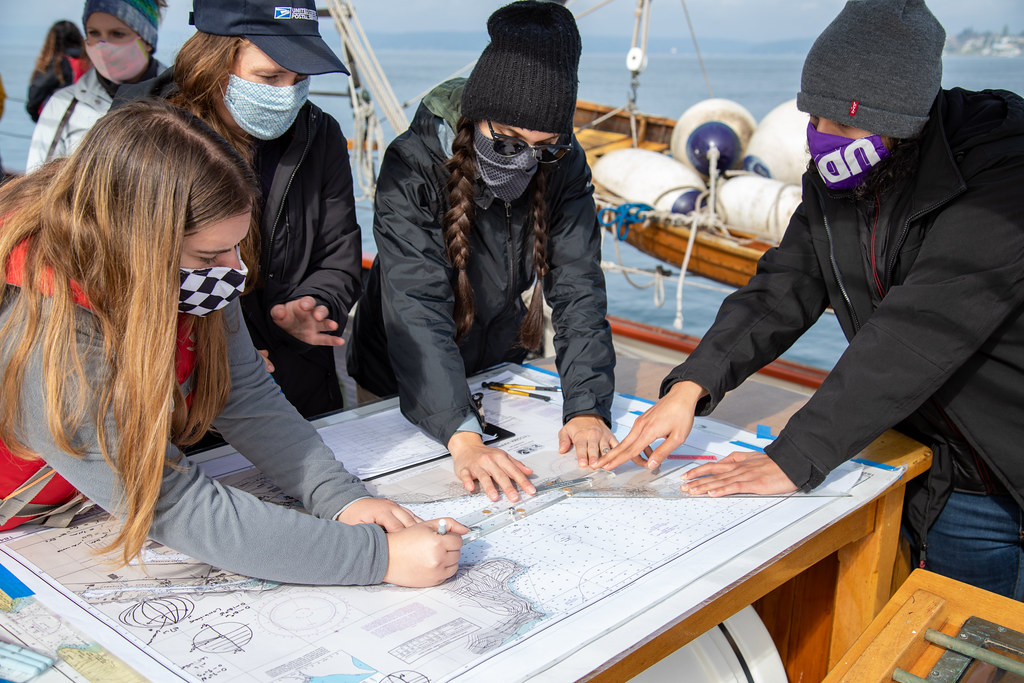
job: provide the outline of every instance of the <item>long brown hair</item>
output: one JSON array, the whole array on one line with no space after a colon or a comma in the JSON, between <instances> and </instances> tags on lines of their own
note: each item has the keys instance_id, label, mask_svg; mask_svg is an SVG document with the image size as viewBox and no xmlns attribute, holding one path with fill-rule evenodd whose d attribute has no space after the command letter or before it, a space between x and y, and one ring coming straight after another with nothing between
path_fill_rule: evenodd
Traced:
<instances>
[{"instance_id":1,"label":"long brown hair","mask_svg":"<svg viewBox=\"0 0 1024 683\"><path fill-rule=\"evenodd\" d=\"M225 121L223 117L228 114L223 103L228 81L240 49L250 41L240 36L223 36L196 32L183 44L176 57L173 71L177 92L170 97L170 102L190 112L202 120L231 144L250 167L253 163L253 140L248 134ZM260 280L259 266L260 242L259 211L254 211L248 236L242 245L242 253L251 270L246 289L250 291Z\"/></svg>"},{"instance_id":2,"label":"long brown hair","mask_svg":"<svg viewBox=\"0 0 1024 683\"><path fill-rule=\"evenodd\" d=\"M247 162L252 162L252 137L227 123L223 118L225 111L223 101L231 72L241 47L249 42L242 36L222 36L196 32L181 47L176 57L173 71L177 92L169 99L172 103L187 110L204 121L235 147Z\"/></svg>"},{"instance_id":3,"label":"long brown hair","mask_svg":"<svg viewBox=\"0 0 1024 683\"><path fill-rule=\"evenodd\" d=\"M0 267L6 269L16 246L28 244L19 296L12 299L9 286L0 281L0 299L12 307L0 335L5 360L0 385L0 439L18 457L34 459L40 456L22 438L22 407L13 397L21 396L27 367L34 356L41 354L47 425L57 447L77 457L96 447L119 476L123 488L115 514L123 522L119 534L105 550L119 550L124 563L137 556L150 528L166 462L168 441L181 445L196 441L224 407L230 387L223 313L189 319L198 359L191 408L187 408L175 375L180 254L184 237L220 221L253 210L259 195L250 169L229 144L192 115L163 101L141 100L111 111L91 129L71 157L54 161L0 189ZM91 422L97 433L96 445L75 441L76 431ZM89 299L89 323L73 299L73 285Z\"/></svg>"},{"instance_id":4,"label":"long brown hair","mask_svg":"<svg viewBox=\"0 0 1024 683\"><path fill-rule=\"evenodd\" d=\"M52 69L60 86L68 85L65 81L61 61L69 48L84 49L84 41L81 33L75 24L66 20L61 20L53 24L47 34L31 75L33 77Z\"/></svg>"},{"instance_id":5,"label":"long brown hair","mask_svg":"<svg viewBox=\"0 0 1024 683\"><path fill-rule=\"evenodd\" d=\"M467 271L470 254L469 239L474 213L474 180L477 174L477 161L473 144L476 122L466 117L461 117L458 121L452 156L445 162L450 174L447 181L448 208L443 217L443 231L448 257L457 274L453 317L456 323L456 342L469 331L474 319L474 299ZM528 311L519 329L519 343L531 352L539 349L543 327L543 302L542 281L549 269L547 261L548 227L546 197L549 165L541 165L527 189L531 194L529 219L533 229L534 243L532 258L536 282Z\"/></svg>"}]
</instances>

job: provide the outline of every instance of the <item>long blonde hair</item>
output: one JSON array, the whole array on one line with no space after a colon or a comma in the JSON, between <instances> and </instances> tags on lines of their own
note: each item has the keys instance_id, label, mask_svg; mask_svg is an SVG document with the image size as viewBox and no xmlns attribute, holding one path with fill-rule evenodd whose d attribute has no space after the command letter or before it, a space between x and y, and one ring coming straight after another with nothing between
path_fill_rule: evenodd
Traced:
<instances>
[{"instance_id":1,"label":"long blonde hair","mask_svg":"<svg viewBox=\"0 0 1024 683\"><path fill-rule=\"evenodd\" d=\"M120 478L124 489L115 514L123 522L119 534L105 550L119 550L125 564L139 554L151 524L165 466L168 441L183 445L198 440L224 406L230 388L224 319L220 312L191 320L197 360L191 408L187 407L175 375L180 254L184 237L225 219L253 210L259 195L251 171L233 148L193 115L162 101L141 100L110 112L91 129L71 158L56 160L0 189L0 266L6 271L13 251L21 244L28 244L19 295L0 281L0 299L12 308L0 334L5 363L0 380L0 397L21 397L27 366L41 350L46 422L57 447L77 457L96 446ZM0 401L0 440L19 458L39 458L21 436L22 408L15 399ZM98 444L76 443L76 430L90 422L95 426ZM86 296L90 315L85 315L74 301L73 285ZM106 363L103 377L88 379L86 367ZM113 417L113 429L104 421Z\"/></svg>"}]
</instances>

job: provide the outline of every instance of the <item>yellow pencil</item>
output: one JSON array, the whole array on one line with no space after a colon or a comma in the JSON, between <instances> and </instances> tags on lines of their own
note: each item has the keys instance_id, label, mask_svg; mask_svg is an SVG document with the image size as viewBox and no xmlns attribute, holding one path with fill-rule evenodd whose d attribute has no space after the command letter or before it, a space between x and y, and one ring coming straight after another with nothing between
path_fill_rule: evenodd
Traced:
<instances>
[{"instance_id":1,"label":"yellow pencil","mask_svg":"<svg viewBox=\"0 0 1024 683\"><path fill-rule=\"evenodd\" d=\"M484 387L492 390L501 391L506 393L530 397L542 400L546 402L550 401L550 397L539 394L532 393L515 389L512 389L500 384L488 383L483 383Z\"/></svg>"},{"instance_id":2,"label":"yellow pencil","mask_svg":"<svg viewBox=\"0 0 1024 683\"><path fill-rule=\"evenodd\" d=\"M489 383L492 384L513 389L539 391L559 391L559 387L555 386L545 386L525 385L502 383Z\"/></svg>"}]
</instances>

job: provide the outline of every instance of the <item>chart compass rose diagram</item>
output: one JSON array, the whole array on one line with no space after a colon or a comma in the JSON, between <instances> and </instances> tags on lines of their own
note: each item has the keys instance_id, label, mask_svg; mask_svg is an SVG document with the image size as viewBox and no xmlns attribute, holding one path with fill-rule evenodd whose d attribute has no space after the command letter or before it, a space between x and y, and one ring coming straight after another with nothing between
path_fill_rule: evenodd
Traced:
<instances>
[{"instance_id":1,"label":"chart compass rose diagram","mask_svg":"<svg viewBox=\"0 0 1024 683\"><path fill-rule=\"evenodd\" d=\"M679 493L679 478L684 470L744 448L762 448L771 438L711 420L698 419L687 443L656 473L631 464L609 473L577 468L574 455L558 455L556 434L561 425L560 395L553 391L548 402L482 389L485 419L501 427L504 437L495 444L534 468L539 492L514 503L468 494L454 475L443 448L407 423L394 406L369 415L345 415L319 430L349 470L362 477L373 494L399 500L422 518L453 517L469 525L457 575L435 588L295 586L257 580L220 570L152 542L145 548L145 564L115 569L94 551L108 543L114 528L105 514L96 514L67 528L10 535L0 539L0 560L18 574L0 582L0 631L58 660L47 681L130 681L134 680L423 683L471 677L475 668L511 648L534 647L546 629L585 612L580 638L615 627L614 618L591 608L669 563L679 563L684 582L688 555L720 553L714 540L726 534L736 538L720 561L861 485L865 468L852 463L839 469L813 494L794 497L690 498ZM226 483L280 505L298 506L228 448L201 465ZM557 377L514 365L470 382L476 392L484 381L522 384L557 383ZM649 402L616 396L613 429L621 439Z\"/></svg>"}]
</instances>

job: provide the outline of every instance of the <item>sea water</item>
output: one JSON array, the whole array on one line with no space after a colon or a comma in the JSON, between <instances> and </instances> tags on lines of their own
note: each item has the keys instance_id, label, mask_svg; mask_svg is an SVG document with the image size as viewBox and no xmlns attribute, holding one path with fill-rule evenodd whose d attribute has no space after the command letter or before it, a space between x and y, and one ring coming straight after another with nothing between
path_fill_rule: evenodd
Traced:
<instances>
[{"instance_id":1,"label":"sea water","mask_svg":"<svg viewBox=\"0 0 1024 683\"><path fill-rule=\"evenodd\" d=\"M636 105L642 112L676 119L690 106L711 96L732 99L745 106L758 121L776 106L796 96L803 55L704 55L702 64L694 55L652 54L636 89ZM0 28L0 73L8 94L6 111L0 123L0 155L8 169L23 169L33 125L23 107L28 79L45 27L35 35L8 35ZM478 54L478 47L471 50L379 50L377 55L400 103L410 102L405 112L411 119L419 96L431 86L468 65ZM944 87L962 86L969 89L1002 88L1024 94L1024 59L952 56L944 58ZM665 302L660 307L654 304L654 289L637 290L621 273L611 272L607 275L609 314L671 329L677 321L675 279L665 282ZM580 70L579 98L618 107L626 104L632 88L623 54L589 51L585 45ZM696 276L687 276L683 296L681 332L700 337L710 326L722 300L731 289ZM827 314L782 357L821 368L831 368L847 345L833 315ZM661 263L622 243L616 246L611 235L606 235L603 248L605 260L652 272ZM315 95L312 100L337 118L346 132L352 129L352 112L347 98ZM365 251L374 252L372 232L372 207L365 201L357 206ZM338 75L315 76L310 88L315 91L345 92L346 81ZM184 36L162 31L158 58L169 64ZM642 274L629 277L639 285L649 284L651 278ZM385 136L394 135L385 122ZM677 275L678 265L668 270Z\"/></svg>"}]
</instances>

